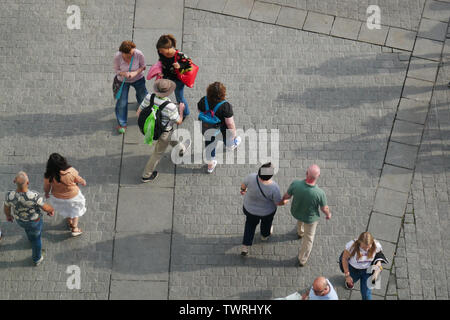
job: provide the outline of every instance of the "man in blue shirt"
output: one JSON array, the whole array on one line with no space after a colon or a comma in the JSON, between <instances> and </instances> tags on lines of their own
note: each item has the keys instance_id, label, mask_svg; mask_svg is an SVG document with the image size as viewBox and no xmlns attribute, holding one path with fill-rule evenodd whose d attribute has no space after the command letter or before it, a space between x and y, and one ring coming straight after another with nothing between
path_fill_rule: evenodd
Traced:
<instances>
[{"instance_id":1,"label":"man in blue shirt","mask_svg":"<svg viewBox=\"0 0 450 320\"><path fill-rule=\"evenodd\" d=\"M329 280L324 277L319 277L314 280L313 285L309 292L309 294L306 293L302 296L302 300L339 300L336 292Z\"/></svg>"}]
</instances>

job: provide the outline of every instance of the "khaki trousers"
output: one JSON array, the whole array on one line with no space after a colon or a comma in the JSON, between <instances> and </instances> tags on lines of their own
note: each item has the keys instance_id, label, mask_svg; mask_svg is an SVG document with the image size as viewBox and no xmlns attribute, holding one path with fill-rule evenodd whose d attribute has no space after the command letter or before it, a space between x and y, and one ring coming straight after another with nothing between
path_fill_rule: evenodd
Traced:
<instances>
[{"instance_id":1,"label":"khaki trousers","mask_svg":"<svg viewBox=\"0 0 450 320\"><path fill-rule=\"evenodd\" d=\"M163 132L159 138L156 142L153 152L144 169L142 177L146 178L150 177L150 176L155 169L164 153L169 145L175 148L180 143L181 149L185 149L184 144L182 144L178 141L171 141L171 136L174 130L167 132Z\"/></svg>"},{"instance_id":2,"label":"khaki trousers","mask_svg":"<svg viewBox=\"0 0 450 320\"><path fill-rule=\"evenodd\" d=\"M317 226L319 221L317 221L311 224L307 224L298 220L297 227L297 231L298 235L302 237L302 241L300 250L298 258L301 264L306 264L309 257L312 249L316 231Z\"/></svg>"}]
</instances>

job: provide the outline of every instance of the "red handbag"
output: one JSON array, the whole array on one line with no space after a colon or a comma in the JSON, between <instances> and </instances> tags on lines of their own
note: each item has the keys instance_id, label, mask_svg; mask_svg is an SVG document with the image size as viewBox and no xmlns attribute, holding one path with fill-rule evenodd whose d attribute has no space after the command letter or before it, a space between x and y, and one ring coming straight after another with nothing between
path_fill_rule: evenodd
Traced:
<instances>
[{"instance_id":1,"label":"red handbag","mask_svg":"<svg viewBox=\"0 0 450 320\"><path fill-rule=\"evenodd\" d=\"M184 84L190 88L191 88L195 85L194 84L199 68L196 64L193 63L191 59L189 59L190 64L191 66L191 70L180 73L179 69L175 69L175 71L179 80L183 82ZM177 50L175 54L175 58L174 59L175 63L177 62L178 50Z\"/></svg>"}]
</instances>

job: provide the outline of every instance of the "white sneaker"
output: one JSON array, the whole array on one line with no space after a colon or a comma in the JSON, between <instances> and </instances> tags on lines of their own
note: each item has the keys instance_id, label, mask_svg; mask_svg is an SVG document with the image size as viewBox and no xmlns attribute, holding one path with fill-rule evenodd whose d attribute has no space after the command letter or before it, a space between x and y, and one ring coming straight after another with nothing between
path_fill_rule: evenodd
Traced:
<instances>
[{"instance_id":1,"label":"white sneaker","mask_svg":"<svg viewBox=\"0 0 450 320\"><path fill-rule=\"evenodd\" d=\"M217 160L212 160L212 167L210 168L208 164L207 172L210 174L212 173L217 165Z\"/></svg>"},{"instance_id":2,"label":"white sneaker","mask_svg":"<svg viewBox=\"0 0 450 320\"><path fill-rule=\"evenodd\" d=\"M41 257L38 261L34 263L36 265L34 266L39 266L42 262L44 260L44 256L41 252Z\"/></svg>"},{"instance_id":3,"label":"white sneaker","mask_svg":"<svg viewBox=\"0 0 450 320\"><path fill-rule=\"evenodd\" d=\"M267 237L265 237L261 236L261 240L264 241L265 241L272 235L273 231L273 226L271 226L270 233Z\"/></svg>"},{"instance_id":4,"label":"white sneaker","mask_svg":"<svg viewBox=\"0 0 450 320\"><path fill-rule=\"evenodd\" d=\"M227 149L231 151L235 149L240 145L241 141L241 137L239 136L237 136L234 140L231 146L227 147Z\"/></svg>"}]
</instances>

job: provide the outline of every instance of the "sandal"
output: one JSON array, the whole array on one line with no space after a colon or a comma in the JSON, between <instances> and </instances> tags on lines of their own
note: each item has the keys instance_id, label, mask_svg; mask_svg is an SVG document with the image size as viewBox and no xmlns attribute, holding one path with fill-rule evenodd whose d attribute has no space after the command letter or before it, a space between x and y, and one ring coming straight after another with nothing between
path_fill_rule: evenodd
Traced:
<instances>
[{"instance_id":1,"label":"sandal","mask_svg":"<svg viewBox=\"0 0 450 320\"><path fill-rule=\"evenodd\" d=\"M77 227L73 227L71 231L72 231L71 233L73 237L75 237L81 235L83 233L81 229Z\"/></svg>"}]
</instances>

